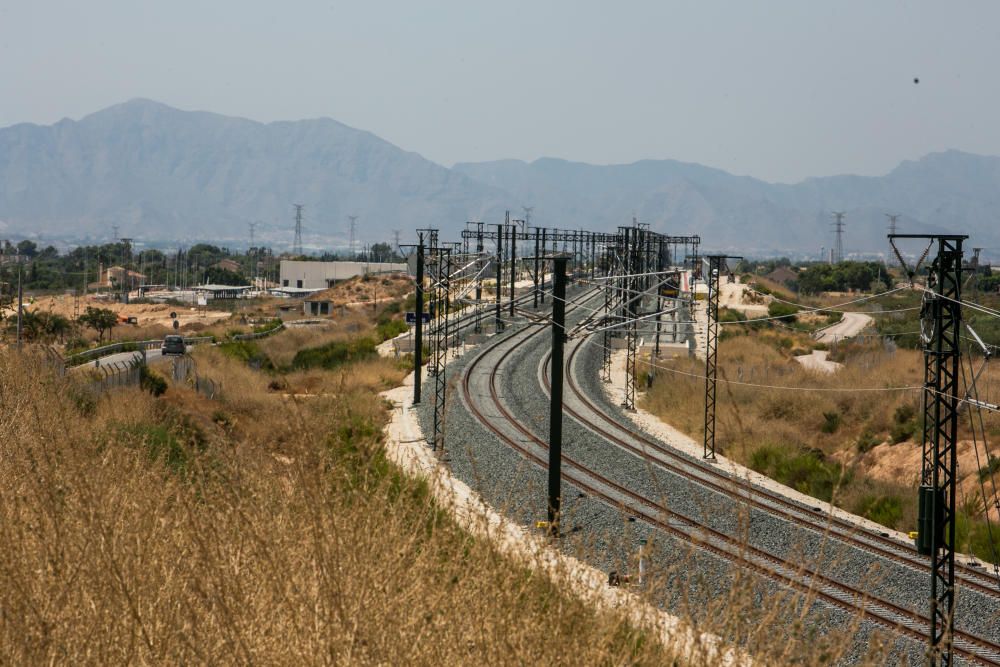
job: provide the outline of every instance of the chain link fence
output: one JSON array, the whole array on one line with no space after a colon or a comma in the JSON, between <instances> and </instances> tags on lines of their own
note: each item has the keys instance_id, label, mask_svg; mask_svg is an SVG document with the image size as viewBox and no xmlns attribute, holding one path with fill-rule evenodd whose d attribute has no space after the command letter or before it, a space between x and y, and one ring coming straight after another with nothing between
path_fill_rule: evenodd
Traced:
<instances>
[{"instance_id":1,"label":"chain link fence","mask_svg":"<svg viewBox=\"0 0 1000 667\"><path fill-rule=\"evenodd\" d=\"M171 378L178 383L188 383L195 391L209 399L213 400L221 397L222 383L200 375L197 371L197 364L193 358L186 356L172 358L171 371Z\"/></svg>"}]
</instances>

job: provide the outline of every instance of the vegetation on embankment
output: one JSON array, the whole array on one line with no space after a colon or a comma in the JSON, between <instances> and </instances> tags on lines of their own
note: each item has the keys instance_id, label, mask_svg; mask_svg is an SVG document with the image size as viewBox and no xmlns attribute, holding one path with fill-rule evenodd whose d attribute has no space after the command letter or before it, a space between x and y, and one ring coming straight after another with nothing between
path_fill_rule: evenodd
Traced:
<instances>
[{"instance_id":1,"label":"vegetation on embankment","mask_svg":"<svg viewBox=\"0 0 1000 667\"><path fill-rule=\"evenodd\" d=\"M0 424L0 613L0 664L230 664L354 664L671 664L672 655L626 622L624 613L600 613L554 586L547 578L505 559L488 541L470 538L430 497L424 484L406 477L386 459L381 437L390 410L376 392L399 383L406 372L396 361L373 357L327 369L257 371L242 356L209 346L194 351L199 371L224 382L223 400L209 401L182 385L171 385L160 398L138 388L95 397L29 357L0 352L0 395L5 399ZM259 351L287 359L295 331L254 343ZM353 335L377 337L373 322L358 321ZM312 393L296 401L289 393Z\"/></svg>"},{"instance_id":2,"label":"vegetation on embankment","mask_svg":"<svg viewBox=\"0 0 1000 667\"><path fill-rule=\"evenodd\" d=\"M919 460L902 475L877 475L871 472L876 462L920 450L920 390L862 391L869 388L918 387L923 383L922 353L875 341L842 343L831 350L830 355L845 367L829 376L808 371L793 359L794 352L808 341L797 340L802 335L779 328L726 327L719 351L716 447L721 453L784 484L895 529L916 530L916 487L919 476ZM660 361L659 376L643 398L645 408L696 439L702 438L704 407L704 361L684 358ZM990 561L994 559L981 503L965 502L959 525L959 547ZM979 379L980 395L996 396L1000 390L1000 371L989 367ZM969 490L963 486L963 497L975 498L980 476L974 462L959 471ZM1000 440L1000 414L985 413L985 429L993 444ZM959 440L973 440L967 414L960 419ZM1000 533L994 516L994 540L1000 553Z\"/></svg>"}]
</instances>

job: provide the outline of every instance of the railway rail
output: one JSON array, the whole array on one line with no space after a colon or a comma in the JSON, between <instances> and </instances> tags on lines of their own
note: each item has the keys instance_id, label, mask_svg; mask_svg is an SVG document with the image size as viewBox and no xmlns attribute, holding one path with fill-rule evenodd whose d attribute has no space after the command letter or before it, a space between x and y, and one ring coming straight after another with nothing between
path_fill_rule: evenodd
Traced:
<instances>
[{"instance_id":1,"label":"railway rail","mask_svg":"<svg viewBox=\"0 0 1000 667\"><path fill-rule=\"evenodd\" d=\"M870 592L836 581L797 562L793 563L684 516L673 513L656 501L615 482L567 455L563 455L563 474L565 482L616 508L624 508L657 530L693 544L695 549L711 554L851 613L860 613L865 618L918 641L924 640L929 620L921 614L888 601L873 598ZM469 411L482 426L524 457L541 468L547 468L547 442L520 422L501 399L497 387L497 376L500 368L516 350L546 329L538 327L529 327L484 350L465 367L461 381L462 397ZM954 652L960 657L976 664L1000 664L1000 644L957 629L954 635ZM475 392L471 386L479 368L488 364L489 371L479 374L487 378L487 392ZM575 418L591 429L609 430L602 424L591 423L578 413ZM785 508L788 517L795 516L794 510ZM486 407L479 403L484 399L488 400ZM683 526L670 519L684 521Z\"/></svg>"},{"instance_id":2,"label":"railway rail","mask_svg":"<svg viewBox=\"0 0 1000 667\"><path fill-rule=\"evenodd\" d=\"M575 356L588 342L582 341L572 346L566 360L566 384L572 399L583 405L583 410L575 409L568 400L563 410L582 425L609 441L643 459L713 490L787 521L807 527L883 558L929 574L929 565L912 546L892 539L887 533L876 532L833 514L823 513L819 507L807 507L765 487L753 486L749 494L746 481L737 480L712 464L699 464L683 454L662 444L639 430L630 428L613 418L582 391L575 379ZM956 563L956 571L963 585L984 595L1000 600L997 582L984 572ZM548 354L542 360L541 374L544 387L548 390Z\"/></svg>"}]
</instances>

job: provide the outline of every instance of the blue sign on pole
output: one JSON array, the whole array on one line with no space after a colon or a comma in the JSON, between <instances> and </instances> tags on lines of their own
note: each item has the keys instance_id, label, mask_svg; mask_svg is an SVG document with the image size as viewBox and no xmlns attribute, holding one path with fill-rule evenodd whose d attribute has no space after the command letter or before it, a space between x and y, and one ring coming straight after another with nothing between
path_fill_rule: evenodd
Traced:
<instances>
[{"instance_id":1,"label":"blue sign on pole","mask_svg":"<svg viewBox=\"0 0 1000 667\"><path fill-rule=\"evenodd\" d=\"M405 315L405 320L408 325L416 325L416 313L413 311L408 311ZM422 313L422 317L423 323L428 323L430 320L430 314L425 312L426 313Z\"/></svg>"}]
</instances>

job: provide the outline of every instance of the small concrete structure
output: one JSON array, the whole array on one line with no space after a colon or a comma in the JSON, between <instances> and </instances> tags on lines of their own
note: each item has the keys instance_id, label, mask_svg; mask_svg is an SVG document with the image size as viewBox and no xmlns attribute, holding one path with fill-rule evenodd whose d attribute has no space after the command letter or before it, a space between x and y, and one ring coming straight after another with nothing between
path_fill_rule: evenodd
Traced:
<instances>
[{"instance_id":1,"label":"small concrete structure","mask_svg":"<svg viewBox=\"0 0 1000 667\"><path fill-rule=\"evenodd\" d=\"M321 293L311 297L306 297L303 301L303 314L309 316L318 316L329 315L333 313L334 304L332 300L328 298L324 298Z\"/></svg>"}]
</instances>

